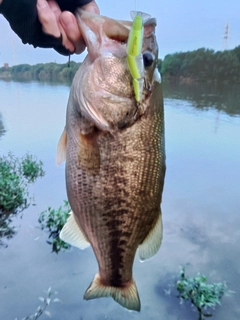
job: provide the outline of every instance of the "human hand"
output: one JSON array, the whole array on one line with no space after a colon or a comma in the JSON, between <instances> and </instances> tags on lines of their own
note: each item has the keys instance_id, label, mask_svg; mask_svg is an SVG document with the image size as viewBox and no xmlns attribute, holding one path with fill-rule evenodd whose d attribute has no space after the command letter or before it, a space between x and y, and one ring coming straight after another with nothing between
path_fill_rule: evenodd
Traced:
<instances>
[{"instance_id":1,"label":"human hand","mask_svg":"<svg viewBox=\"0 0 240 320\"><path fill-rule=\"evenodd\" d=\"M71 52L79 53L83 52L86 46L84 41L76 19L74 15L69 11L62 11L59 6L64 1L60 0L52 1L41 0L37 0L37 7L38 17L42 26L42 30L47 34L53 35L54 37L58 37L62 36L62 45L66 48ZM95 1L93 1L81 7L82 9L99 14L99 9Z\"/></svg>"},{"instance_id":2,"label":"human hand","mask_svg":"<svg viewBox=\"0 0 240 320\"><path fill-rule=\"evenodd\" d=\"M90 0L71 0L41 1L37 8L37 0L0 0L0 11L8 21L14 32L21 38L23 43L31 44L35 47L49 48L53 48L60 53L64 55L68 55L74 52L80 53L84 50L85 46L76 20L72 13L79 7L86 8L86 10L93 11L99 14L99 10L95 2Z\"/></svg>"}]
</instances>

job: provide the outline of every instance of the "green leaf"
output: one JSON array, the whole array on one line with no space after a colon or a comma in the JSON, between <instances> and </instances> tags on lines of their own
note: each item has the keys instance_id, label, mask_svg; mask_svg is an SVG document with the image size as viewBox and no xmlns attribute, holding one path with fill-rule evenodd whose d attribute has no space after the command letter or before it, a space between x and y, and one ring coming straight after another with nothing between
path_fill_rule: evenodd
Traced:
<instances>
[{"instance_id":1,"label":"green leaf","mask_svg":"<svg viewBox=\"0 0 240 320\"><path fill-rule=\"evenodd\" d=\"M192 305L196 307L199 313L202 313L202 309L212 308L214 309L217 304L221 305L220 301L221 297L226 293L227 287L225 283L213 283L211 284L207 283L207 277L202 275L199 272L195 278L191 278L186 275L185 269L182 269L180 275L181 279L176 282L176 286L178 291L180 295L180 304L182 304L184 300L187 301L187 300L191 301Z\"/></svg>"},{"instance_id":2,"label":"green leaf","mask_svg":"<svg viewBox=\"0 0 240 320\"><path fill-rule=\"evenodd\" d=\"M64 250L70 248L70 245L69 245L62 241L59 237L60 231L61 231L69 216L69 211L70 213L71 209L68 202L64 200L64 206L60 206L57 210L50 208L49 206L47 211L43 211L40 215L39 219L38 220L41 225L41 228L47 230L49 233L49 239L48 244L49 242L52 246L52 251L58 253L59 251Z\"/></svg>"}]
</instances>

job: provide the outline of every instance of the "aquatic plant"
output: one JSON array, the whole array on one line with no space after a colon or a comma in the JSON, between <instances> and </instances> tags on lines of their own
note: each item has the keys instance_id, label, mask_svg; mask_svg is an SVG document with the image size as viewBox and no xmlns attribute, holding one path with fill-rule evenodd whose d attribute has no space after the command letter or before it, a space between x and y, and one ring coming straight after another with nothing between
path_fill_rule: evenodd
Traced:
<instances>
[{"instance_id":1,"label":"aquatic plant","mask_svg":"<svg viewBox=\"0 0 240 320\"><path fill-rule=\"evenodd\" d=\"M46 311L47 307L49 306L51 302L57 302L61 301L57 298L54 298L53 300L52 296L57 294L57 292L52 292L51 287L50 287L47 292L47 296L45 298L43 297L39 297L39 299L43 304L44 305L40 305L36 310L35 313L26 317L22 318L22 320L35 320L39 318L42 314L46 314L47 316L51 318L51 313L48 311ZM15 320L18 320L16 317Z\"/></svg>"},{"instance_id":2,"label":"aquatic plant","mask_svg":"<svg viewBox=\"0 0 240 320\"><path fill-rule=\"evenodd\" d=\"M30 197L29 199L28 187L29 183L33 183L37 177L42 177L44 174L43 168L43 164L41 161L37 161L33 156L28 154L22 158L18 158L11 153L9 153L8 156L1 156L0 159L0 213L4 214L9 213L16 213L26 209L29 205Z\"/></svg>"},{"instance_id":3,"label":"aquatic plant","mask_svg":"<svg viewBox=\"0 0 240 320\"><path fill-rule=\"evenodd\" d=\"M10 239L11 238L16 234L16 228L10 225L12 221L11 215L5 214L0 214L0 247L3 246L7 247L7 245L3 240L2 242L2 238Z\"/></svg>"},{"instance_id":4,"label":"aquatic plant","mask_svg":"<svg viewBox=\"0 0 240 320\"><path fill-rule=\"evenodd\" d=\"M221 305L220 299L221 299L223 295L227 293L227 287L225 283L207 283L207 277L198 273L196 277L192 278L187 276L186 277L185 268L182 268L180 274L180 280L177 281L177 289L179 293L179 296L181 300L180 303L189 300L192 304L192 305L196 307L199 313L199 320L203 320L205 316L206 317L210 317L213 315L210 313L206 313L203 311L210 307L214 309L217 305Z\"/></svg>"},{"instance_id":5,"label":"aquatic plant","mask_svg":"<svg viewBox=\"0 0 240 320\"><path fill-rule=\"evenodd\" d=\"M37 159L32 155L28 154L21 160L22 172L23 176L27 179L28 183L32 183L39 177L40 177L44 176L43 165L42 161L37 161Z\"/></svg>"},{"instance_id":6,"label":"aquatic plant","mask_svg":"<svg viewBox=\"0 0 240 320\"><path fill-rule=\"evenodd\" d=\"M2 118L2 114L0 112L0 138L1 140L1 136L5 134L5 130ZM1 71L0 73L1 75Z\"/></svg>"},{"instance_id":7,"label":"aquatic plant","mask_svg":"<svg viewBox=\"0 0 240 320\"><path fill-rule=\"evenodd\" d=\"M50 207L45 211L40 213L39 219L38 220L41 225L42 230L47 230L49 233L49 238L51 238L51 241L47 241L48 243L52 245L52 251L57 253L62 250L64 250L70 248L70 247L71 246L64 242L59 238L59 234L67 220L69 213L71 210L69 203L65 199L64 204L64 205L55 210Z\"/></svg>"},{"instance_id":8,"label":"aquatic plant","mask_svg":"<svg viewBox=\"0 0 240 320\"><path fill-rule=\"evenodd\" d=\"M29 184L34 182L38 177L42 177L44 174L43 167L43 163L37 160L34 156L27 154L22 158L18 158L11 153L6 156L0 156L0 247L4 245L4 243L1 239L4 238L11 239L16 233L16 229L10 226L13 216L27 208L30 205L31 199L29 196L28 188Z\"/></svg>"}]
</instances>

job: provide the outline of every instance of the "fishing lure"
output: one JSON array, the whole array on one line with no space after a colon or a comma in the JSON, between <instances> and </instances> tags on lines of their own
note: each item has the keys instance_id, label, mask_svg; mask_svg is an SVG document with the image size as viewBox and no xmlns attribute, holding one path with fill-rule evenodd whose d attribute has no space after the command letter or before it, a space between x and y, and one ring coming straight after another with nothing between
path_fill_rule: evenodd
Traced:
<instances>
[{"instance_id":1,"label":"fishing lure","mask_svg":"<svg viewBox=\"0 0 240 320\"><path fill-rule=\"evenodd\" d=\"M130 32L127 44L127 61L130 73L133 79L133 85L136 101L140 103L141 99L144 83L144 66L142 52L143 32L144 34L143 26L144 22L150 18L150 15L140 12L131 11L130 14L133 20L133 23Z\"/></svg>"}]
</instances>

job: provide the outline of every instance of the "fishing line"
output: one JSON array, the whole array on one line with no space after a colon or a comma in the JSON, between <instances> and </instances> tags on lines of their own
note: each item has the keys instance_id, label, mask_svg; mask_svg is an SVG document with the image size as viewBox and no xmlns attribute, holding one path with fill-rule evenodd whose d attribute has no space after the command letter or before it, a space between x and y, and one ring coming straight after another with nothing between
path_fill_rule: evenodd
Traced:
<instances>
[{"instance_id":1,"label":"fishing line","mask_svg":"<svg viewBox=\"0 0 240 320\"><path fill-rule=\"evenodd\" d=\"M136 12L136 1L138 0L134 0L134 9Z\"/></svg>"}]
</instances>

